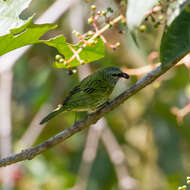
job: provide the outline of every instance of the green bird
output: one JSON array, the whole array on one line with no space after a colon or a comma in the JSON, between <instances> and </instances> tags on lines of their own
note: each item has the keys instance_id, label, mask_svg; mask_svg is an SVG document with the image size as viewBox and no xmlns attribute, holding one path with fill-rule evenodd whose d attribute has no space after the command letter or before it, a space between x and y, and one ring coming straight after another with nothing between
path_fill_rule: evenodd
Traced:
<instances>
[{"instance_id":1,"label":"green bird","mask_svg":"<svg viewBox=\"0 0 190 190\"><path fill-rule=\"evenodd\" d=\"M107 67L102 69L101 69L83 79L82 81L71 90L69 94L65 99L62 104L59 104L58 107L49 114L44 118L42 120L39 124L43 124L54 117L58 114L62 112L69 111L95 111L107 102L116 84L120 78L123 78L128 79L129 75L121 71L119 68L115 67Z\"/></svg>"}]
</instances>

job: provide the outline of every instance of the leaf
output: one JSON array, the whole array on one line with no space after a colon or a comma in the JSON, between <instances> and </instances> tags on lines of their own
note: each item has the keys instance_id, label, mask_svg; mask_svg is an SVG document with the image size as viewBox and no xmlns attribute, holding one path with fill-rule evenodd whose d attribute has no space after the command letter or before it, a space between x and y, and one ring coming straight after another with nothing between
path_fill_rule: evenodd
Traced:
<instances>
[{"instance_id":1,"label":"leaf","mask_svg":"<svg viewBox=\"0 0 190 190\"><path fill-rule=\"evenodd\" d=\"M177 0L172 3L170 3L167 13L168 14L167 23L168 27L176 17L190 4L189 0Z\"/></svg>"},{"instance_id":2,"label":"leaf","mask_svg":"<svg viewBox=\"0 0 190 190\"><path fill-rule=\"evenodd\" d=\"M164 65L175 60L176 59L182 57L187 53L190 51L190 12L186 9L182 11L179 16L176 17L168 28L167 27L162 37L160 51L160 59L162 63L162 65Z\"/></svg>"},{"instance_id":3,"label":"leaf","mask_svg":"<svg viewBox=\"0 0 190 190\"><path fill-rule=\"evenodd\" d=\"M55 47L63 56L64 54L65 60L67 60L68 61L74 54L71 48L76 51L81 48L81 43L75 45L67 43L64 36L62 35L60 35L53 39L51 39L47 41L41 41L44 43L50 46ZM99 59L104 57L104 44L103 42L99 37L94 45L84 47L79 54L81 61L83 61L83 64L91 62ZM61 63L56 62L54 63L55 67L60 68L70 68L75 67L81 65L81 62L75 57L72 61L67 64Z\"/></svg>"},{"instance_id":4,"label":"leaf","mask_svg":"<svg viewBox=\"0 0 190 190\"><path fill-rule=\"evenodd\" d=\"M132 29L135 27L139 26L145 17L146 16L146 12L152 8L158 1L159 0L128 0L128 6L126 15L127 23L129 28Z\"/></svg>"},{"instance_id":5,"label":"leaf","mask_svg":"<svg viewBox=\"0 0 190 190\"><path fill-rule=\"evenodd\" d=\"M40 43L41 42L39 39L41 36L49 30L53 29L57 26L56 25L48 24L38 24L40 25L34 24L32 22L32 18L30 18L27 23L22 26L21 27L16 29L12 29L9 34L2 36L0 36L0 55L2 55L10 51L23 46L36 43Z\"/></svg>"},{"instance_id":6,"label":"leaf","mask_svg":"<svg viewBox=\"0 0 190 190\"><path fill-rule=\"evenodd\" d=\"M19 16L23 10L27 8L31 1L32 0L8 0L4 1L0 1L0 36L4 35L9 33L10 29L21 27L23 25L28 22L28 18L27 20L23 20L19 18Z\"/></svg>"},{"instance_id":7,"label":"leaf","mask_svg":"<svg viewBox=\"0 0 190 190\"><path fill-rule=\"evenodd\" d=\"M31 44L40 43L44 43L50 46L57 48L59 52L65 56L66 60L71 59L74 54L72 50L76 51L81 48L81 44L71 45L73 44L66 43L64 36L58 36L55 38L46 41L44 40L39 40L40 37L49 30L54 29L57 25L45 24L41 24L37 25L32 23L32 18L26 19L28 20L23 20L19 19L19 15L29 4L31 0L17 0L19 1L12 0L8 0L5 2L0 2L0 25L2 29L0 30L1 34L6 34L1 36L0 37L0 56L10 51L23 46ZM94 44L94 45L83 47L79 54L79 59L75 58L68 64L64 65L65 64L56 63L56 68L69 68L78 66L83 63L87 63L102 58L104 55L104 44L101 39L97 39L97 43ZM8 33L9 31L10 29L10 33ZM5 25L5 30L4 28Z\"/></svg>"}]
</instances>

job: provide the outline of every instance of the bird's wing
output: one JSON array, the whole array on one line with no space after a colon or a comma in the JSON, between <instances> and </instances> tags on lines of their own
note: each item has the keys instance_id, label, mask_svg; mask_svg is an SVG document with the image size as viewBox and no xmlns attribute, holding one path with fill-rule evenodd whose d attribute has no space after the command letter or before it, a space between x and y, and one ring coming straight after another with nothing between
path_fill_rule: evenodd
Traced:
<instances>
[{"instance_id":1,"label":"bird's wing","mask_svg":"<svg viewBox=\"0 0 190 190\"><path fill-rule=\"evenodd\" d=\"M96 105L99 99L103 99L102 95L103 94L99 92L103 92L105 91L104 86L101 80L96 80L90 81L86 80L73 88L73 90L71 90L69 94L65 99L61 106L60 105L54 110L44 118L42 120L39 124L43 124L49 120L54 117L58 114L64 111L73 110L89 110L89 108L95 107L92 105Z\"/></svg>"},{"instance_id":2,"label":"bird's wing","mask_svg":"<svg viewBox=\"0 0 190 190\"><path fill-rule=\"evenodd\" d=\"M107 86L103 80L99 79L96 79L92 81L88 81L88 83L84 85L83 91L86 93L90 94L93 93L100 93L105 92L105 91L107 88Z\"/></svg>"},{"instance_id":3,"label":"bird's wing","mask_svg":"<svg viewBox=\"0 0 190 190\"><path fill-rule=\"evenodd\" d=\"M80 85L78 85L74 87L73 90L71 90L69 94L64 100L62 104L63 105L65 105L73 95L74 95L81 92L81 88Z\"/></svg>"},{"instance_id":4,"label":"bird's wing","mask_svg":"<svg viewBox=\"0 0 190 190\"><path fill-rule=\"evenodd\" d=\"M78 106L88 104L92 99L92 95L95 101L96 97L97 99L101 99L102 97L97 95L101 95L104 96L104 94L106 91L106 87L107 87L102 80L98 79L93 79L95 80L86 80L81 82L80 84L73 88L73 89L65 99L63 103L63 105L68 105L73 103Z\"/></svg>"}]
</instances>

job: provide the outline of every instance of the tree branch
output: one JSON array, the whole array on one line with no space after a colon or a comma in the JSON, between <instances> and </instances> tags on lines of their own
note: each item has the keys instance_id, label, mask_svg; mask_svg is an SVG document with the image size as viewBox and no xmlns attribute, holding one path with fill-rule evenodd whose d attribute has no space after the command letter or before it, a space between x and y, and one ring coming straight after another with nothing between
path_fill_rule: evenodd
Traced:
<instances>
[{"instance_id":1,"label":"tree branch","mask_svg":"<svg viewBox=\"0 0 190 190\"><path fill-rule=\"evenodd\" d=\"M126 90L121 94L111 101L109 105L106 105L94 113L87 115L85 119L78 122L69 128L66 129L56 135L52 137L40 144L34 147L27 149L24 150L19 153L10 156L2 159L0 161L0 167L10 165L17 162L25 160L30 160L39 154L58 144L62 142L74 134L86 128L92 124L96 123L99 119L112 110L121 104L133 95L135 94L146 86L150 84L154 81L161 75L174 66L181 58L176 60L172 62L165 65L161 65L157 67L152 71L144 76L143 78L138 81L132 86Z\"/></svg>"}]
</instances>

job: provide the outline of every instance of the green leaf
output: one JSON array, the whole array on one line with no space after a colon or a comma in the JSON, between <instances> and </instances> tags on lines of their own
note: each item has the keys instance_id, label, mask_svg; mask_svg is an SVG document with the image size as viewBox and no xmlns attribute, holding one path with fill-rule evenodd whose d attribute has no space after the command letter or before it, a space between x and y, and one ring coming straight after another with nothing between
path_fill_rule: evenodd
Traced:
<instances>
[{"instance_id":1,"label":"green leaf","mask_svg":"<svg viewBox=\"0 0 190 190\"><path fill-rule=\"evenodd\" d=\"M168 16L167 21L167 25L170 25L175 18L190 4L189 0L177 0L171 3L170 4L168 8L167 14Z\"/></svg>"},{"instance_id":2,"label":"green leaf","mask_svg":"<svg viewBox=\"0 0 190 190\"><path fill-rule=\"evenodd\" d=\"M40 25L34 24L32 23L32 19L30 18L27 23L22 26L21 27L16 29L12 29L9 34L2 36L0 36L0 55L2 55L10 51L23 46L36 43L40 43L41 42L39 39L41 36L49 30L53 29L57 26L56 25L48 24L38 24Z\"/></svg>"},{"instance_id":3,"label":"green leaf","mask_svg":"<svg viewBox=\"0 0 190 190\"><path fill-rule=\"evenodd\" d=\"M69 60L74 54L71 48L75 50L76 51L81 48L81 43L75 45L67 43L64 36L62 35L60 35L53 39L51 39L47 41L40 41L50 46L54 47L63 55L64 55L65 60ZM83 64L87 63L100 59L104 57L104 44L103 42L99 37L94 45L84 47L79 54L80 60L84 61L83 62ZM70 68L75 67L81 65L81 62L75 57L72 61L67 64L61 63L56 62L54 63L55 67L60 68Z\"/></svg>"},{"instance_id":4,"label":"green leaf","mask_svg":"<svg viewBox=\"0 0 190 190\"><path fill-rule=\"evenodd\" d=\"M23 10L27 8L31 1L32 0L7 0L5 1L0 1L0 36L4 35L8 33L9 33L10 29L21 27L23 25L27 22L29 21L27 20L23 20L19 18L19 16Z\"/></svg>"},{"instance_id":5,"label":"green leaf","mask_svg":"<svg viewBox=\"0 0 190 190\"><path fill-rule=\"evenodd\" d=\"M59 52L65 56L66 60L68 60L73 57L73 52L71 49L75 50L82 49L79 54L80 60L75 57L72 61L65 65L58 63L55 64L57 68L70 68L78 66L84 63L87 63L102 58L104 55L104 42L100 39L96 39L97 42L90 46L89 45L81 49L82 44L82 43L74 45L66 43L64 36L58 36L54 38L47 41L43 40L39 40L40 37L49 30L54 29L57 25L45 24L41 24L37 25L32 23L32 18L26 19L28 20L23 20L19 19L19 15L29 4L31 0L8 0L4 2L0 2L0 30L0 34L6 34L1 36L0 37L0 56L10 51L23 46L31 44L40 43L44 43L50 46L57 48Z\"/></svg>"},{"instance_id":6,"label":"green leaf","mask_svg":"<svg viewBox=\"0 0 190 190\"><path fill-rule=\"evenodd\" d=\"M159 0L128 0L128 6L126 16L128 27L132 29L139 26L145 17L146 16L146 12L152 8L158 1Z\"/></svg>"},{"instance_id":7,"label":"green leaf","mask_svg":"<svg viewBox=\"0 0 190 190\"><path fill-rule=\"evenodd\" d=\"M162 63L162 65L164 65L175 60L176 59L182 57L187 53L190 51L190 13L186 8L180 15L175 18L171 24L165 31L162 37L160 51L160 59Z\"/></svg>"}]
</instances>

